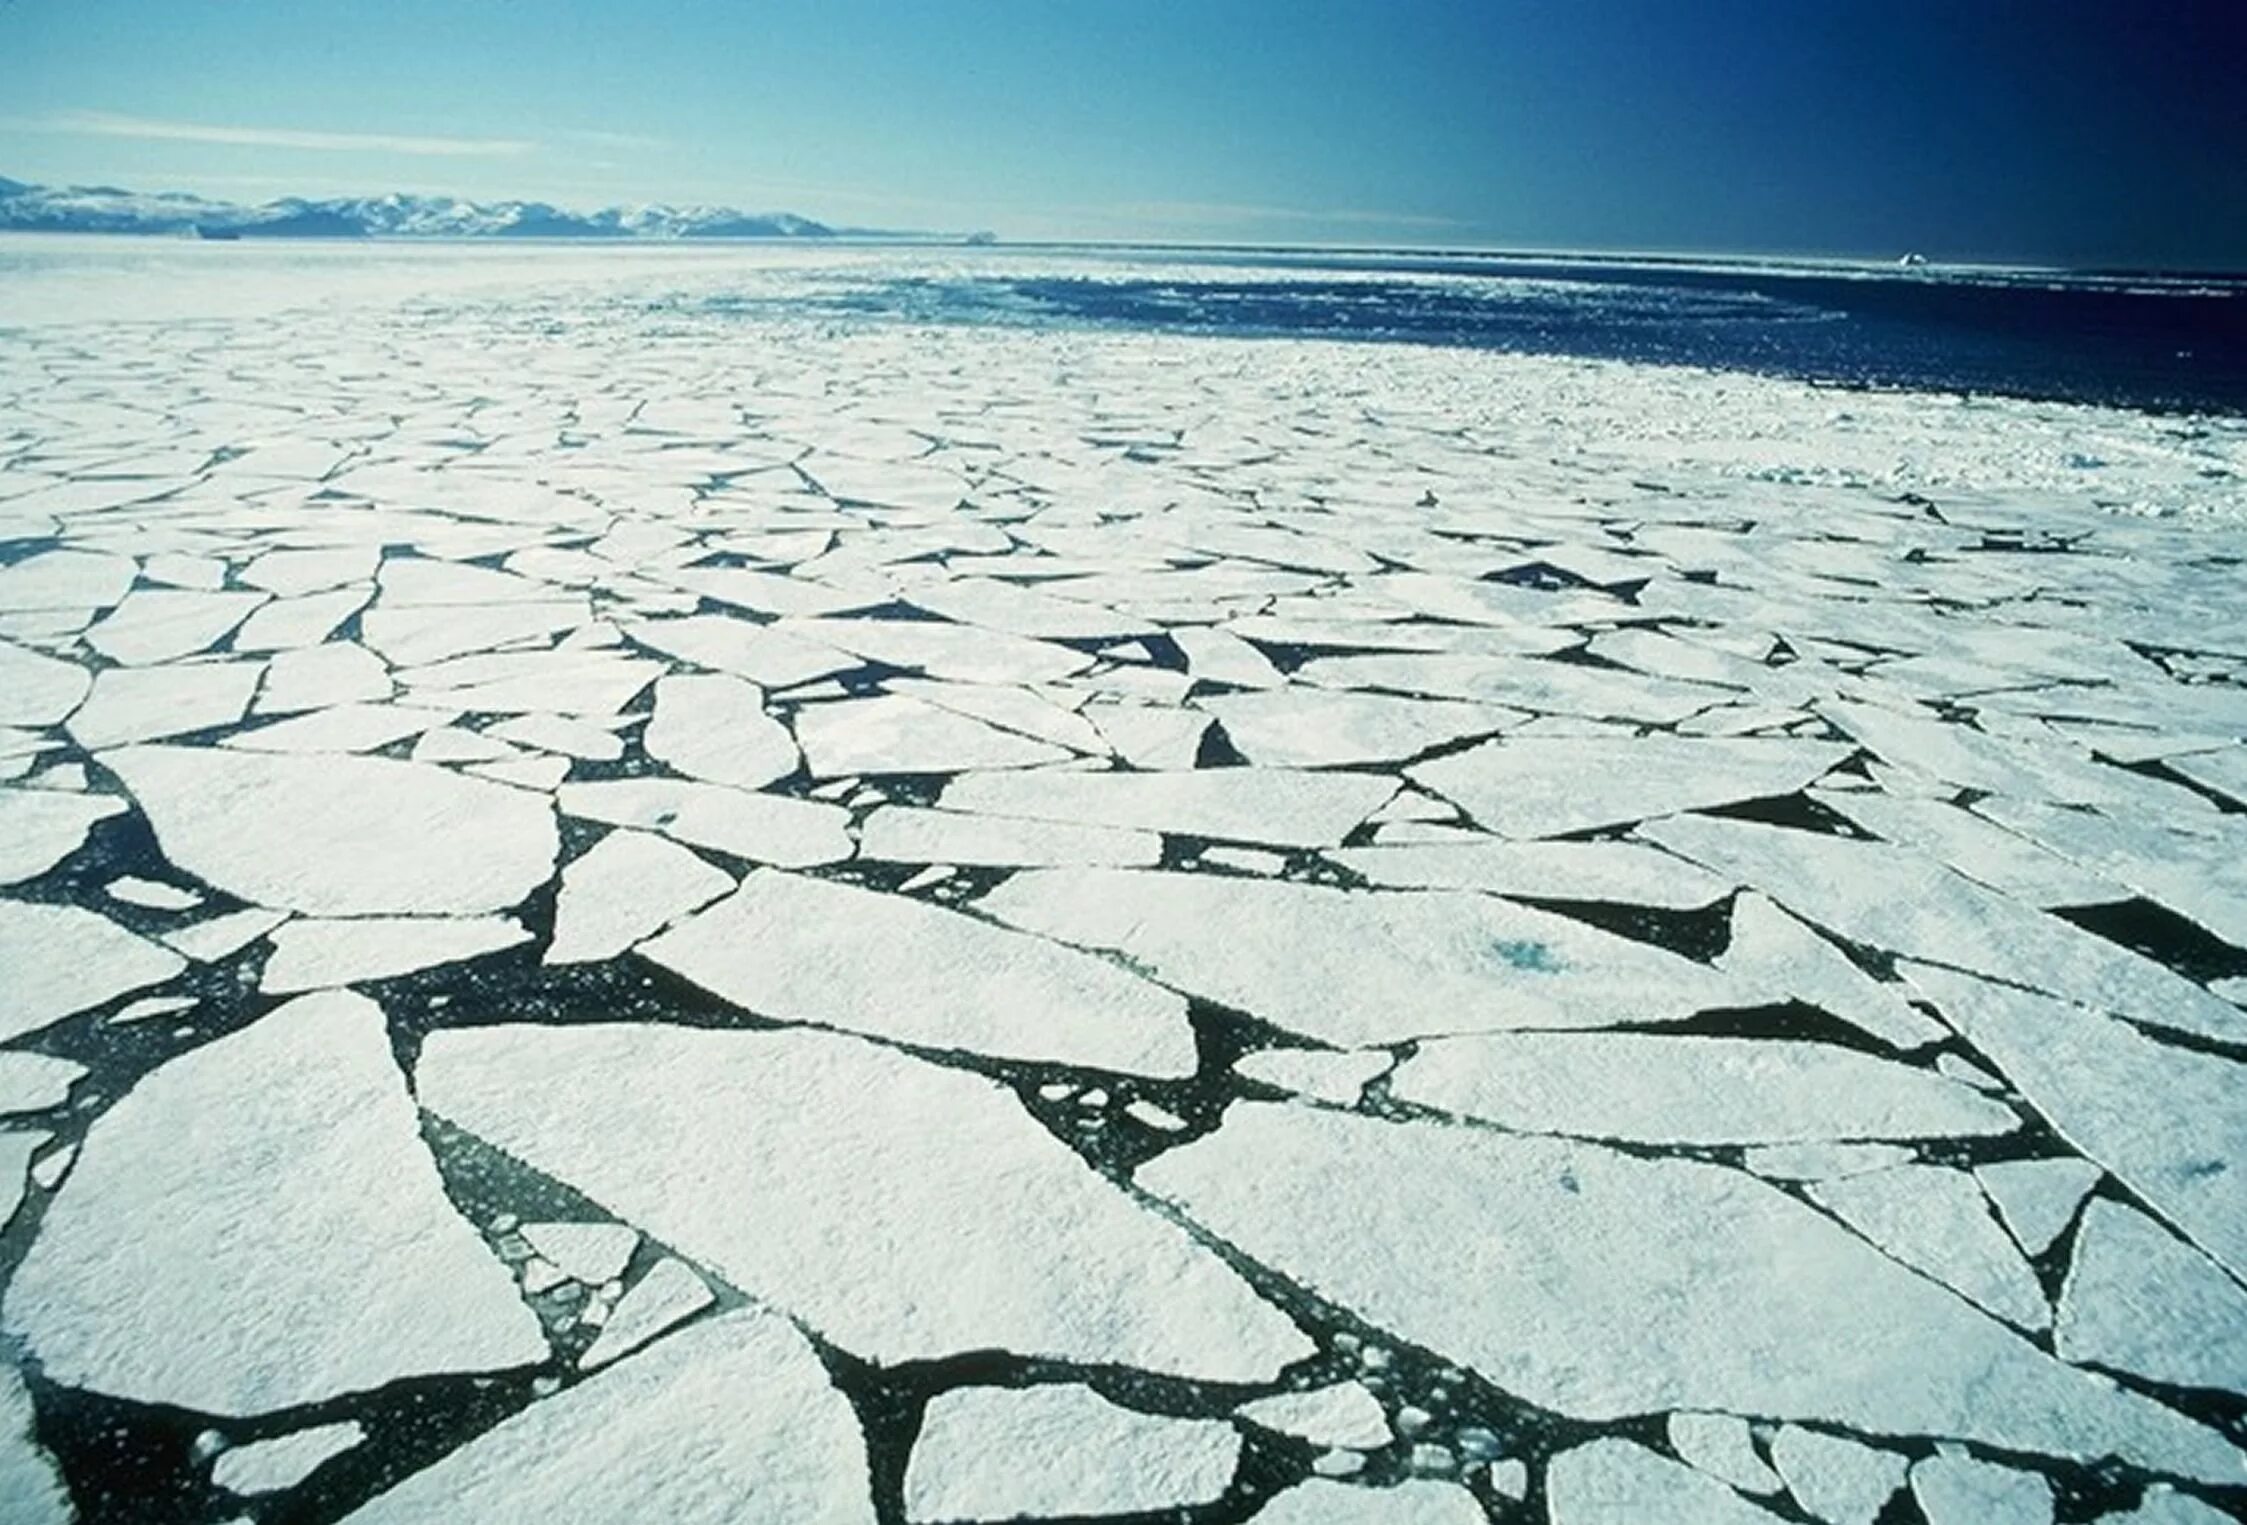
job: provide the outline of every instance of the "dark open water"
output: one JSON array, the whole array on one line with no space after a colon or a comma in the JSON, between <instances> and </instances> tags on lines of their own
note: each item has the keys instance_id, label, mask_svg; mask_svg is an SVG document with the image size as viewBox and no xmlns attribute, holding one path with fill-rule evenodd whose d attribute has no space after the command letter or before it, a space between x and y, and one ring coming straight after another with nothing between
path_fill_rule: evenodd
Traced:
<instances>
[{"instance_id":1,"label":"dark open water","mask_svg":"<svg viewBox=\"0 0 2247 1525\"><path fill-rule=\"evenodd\" d=\"M992 251L998 273L880 280L818 299L833 309L923 321L1088 326L1174 332L1408 342L1741 370L1845 386L1950 390L2177 411L2247 413L2247 279L1934 270L1880 272L1832 267L1437 256L1069 250L1073 271L1087 254L1116 261L1117 273L1054 274L1025 249L1021 275L1003 272L1018 251Z\"/></svg>"}]
</instances>

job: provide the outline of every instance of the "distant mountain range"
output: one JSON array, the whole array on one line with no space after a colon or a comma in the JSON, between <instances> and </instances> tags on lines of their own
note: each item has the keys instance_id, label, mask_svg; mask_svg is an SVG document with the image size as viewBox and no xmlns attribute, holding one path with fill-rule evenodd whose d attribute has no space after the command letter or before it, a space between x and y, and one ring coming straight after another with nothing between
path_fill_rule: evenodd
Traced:
<instances>
[{"instance_id":1,"label":"distant mountain range","mask_svg":"<svg viewBox=\"0 0 2247 1525\"><path fill-rule=\"evenodd\" d=\"M789 212L751 213L728 207L652 204L579 212L536 201L475 202L453 198L406 195L318 200L290 197L255 205L215 201L182 192L142 193L109 186L41 186L0 177L0 230L199 236L209 238L499 237L573 239L789 239L847 237L950 237L861 228L835 228ZM974 234L964 241L989 242L989 234Z\"/></svg>"}]
</instances>

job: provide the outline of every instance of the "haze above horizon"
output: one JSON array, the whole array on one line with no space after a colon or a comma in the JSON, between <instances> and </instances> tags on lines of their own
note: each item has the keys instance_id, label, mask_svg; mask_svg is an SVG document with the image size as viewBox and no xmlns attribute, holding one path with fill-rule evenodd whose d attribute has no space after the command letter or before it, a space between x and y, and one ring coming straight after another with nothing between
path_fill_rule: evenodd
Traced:
<instances>
[{"instance_id":1,"label":"haze above horizon","mask_svg":"<svg viewBox=\"0 0 2247 1525\"><path fill-rule=\"evenodd\" d=\"M102 182L244 199L406 192L590 206L665 200L788 210L840 225L996 230L1007 238L1374 244L1894 256L2088 266L2239 268L2247 258L2247 94L2232 89L2231 62L2247 50L2247 18L2225 3L1988 0L1951 8L1909 0L1520 3L1182 3L1040 5L1011 0L913 5L556 0L552 3L168 6L157 0L0 0L0 50L12 63L0 120L0 173L51 183Z\"/></svg>"}]
</instances>

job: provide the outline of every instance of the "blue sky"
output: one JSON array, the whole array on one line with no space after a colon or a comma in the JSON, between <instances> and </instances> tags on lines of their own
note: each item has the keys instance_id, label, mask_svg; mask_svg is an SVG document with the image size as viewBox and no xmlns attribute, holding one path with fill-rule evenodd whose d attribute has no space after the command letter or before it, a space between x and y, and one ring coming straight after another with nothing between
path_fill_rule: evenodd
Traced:
<instances>
[{"instance_id":1,"label":"blue sky","mask_svg":"<svg viewBox=\"0 0 2247 1525\"><path fill-rule=\"evenodd\" d=\"M1895 254L2113 264L2247 266L2247 0L1483 0L1479 3L1332 3L1328 0L898 0L888 5L696 0L0 0L0 175L189 190L240 199L407 190L592 205L651 200L719 202L863 225L995 229L1009 236Z\"/></svg>"}]
</instances>

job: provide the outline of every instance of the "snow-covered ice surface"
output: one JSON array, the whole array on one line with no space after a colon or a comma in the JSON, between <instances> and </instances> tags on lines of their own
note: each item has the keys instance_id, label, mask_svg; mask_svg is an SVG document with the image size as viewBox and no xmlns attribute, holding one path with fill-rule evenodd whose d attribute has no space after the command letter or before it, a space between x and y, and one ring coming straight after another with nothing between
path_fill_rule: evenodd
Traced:
<instances>
[{"instance_id":1,"label":"snow-covered ice surface","mask_svg":"<svg viewBox=\"0 0 2247 1525\"><path fill-rule=\"evenodd\" d=\"M2247 423L1479 351L851 315L867 283L974 275L972 251L278 249L218 246L17 259L0 294L0 1423L0 1520L469 1519L1804 1522L2220 1520L2247 1504Z\"/></svg>"}]
</instances>

